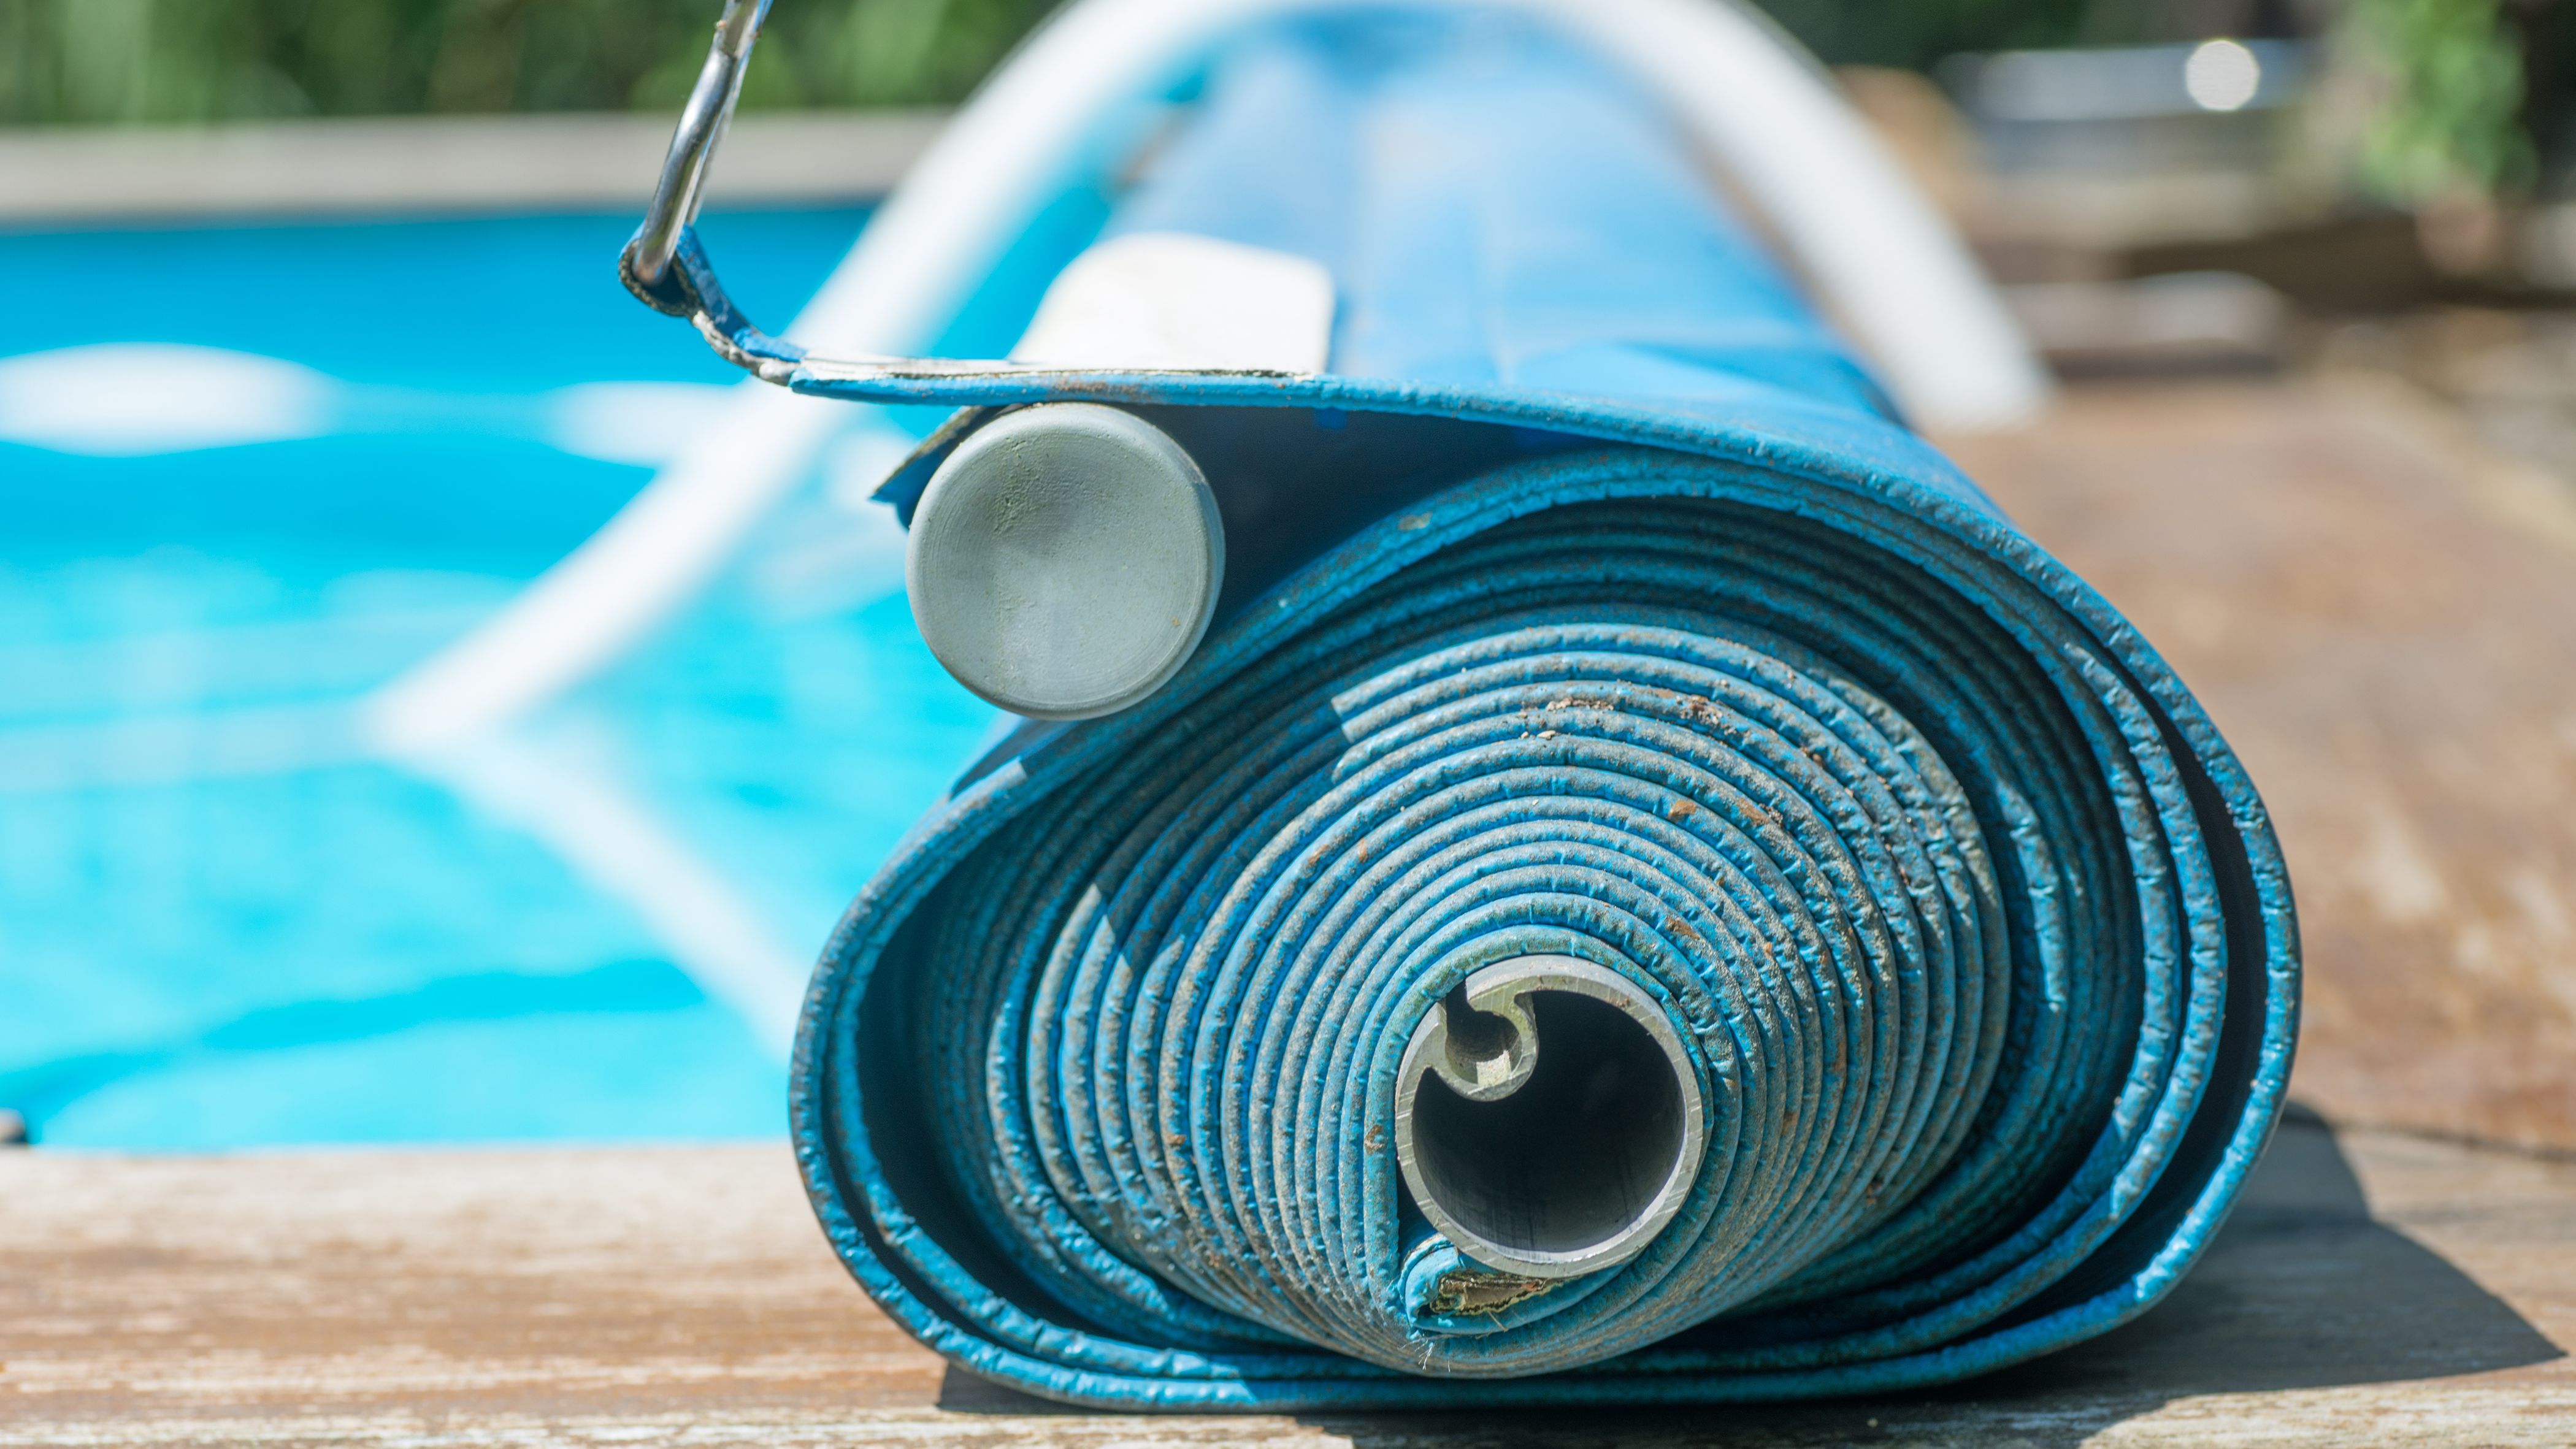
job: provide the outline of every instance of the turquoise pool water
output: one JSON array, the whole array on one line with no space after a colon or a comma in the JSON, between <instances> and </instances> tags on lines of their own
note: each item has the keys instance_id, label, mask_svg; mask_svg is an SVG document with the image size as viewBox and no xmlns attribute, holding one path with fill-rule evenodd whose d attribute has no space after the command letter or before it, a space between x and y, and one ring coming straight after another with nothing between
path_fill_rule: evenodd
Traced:
<instances>
[{"instance_id":1,"label":"turquoise pool water","mask_svg":"<svg viewBox=\"0 0 2576 1449\"><path fill-rule=\"evenodd\" d=\"M559 217L0 233L0 263L46 304L0 314L0 1098L51 1144L173 1151L293 1143L765 1135L784 1127L780 1008L841 906L994 723L933 664L910 628L889 521L859 497L885 459L889 433L862 420L713 591L615 668L510 729L471 780L385 763L354 742L349 710L369 692L472 628L614 512L737 374L617 288L610 265L631 218ZM849 209L720 214L705 229L755 315L784 320L849 245L864 214Z\"/></svg>"}]
</instances>

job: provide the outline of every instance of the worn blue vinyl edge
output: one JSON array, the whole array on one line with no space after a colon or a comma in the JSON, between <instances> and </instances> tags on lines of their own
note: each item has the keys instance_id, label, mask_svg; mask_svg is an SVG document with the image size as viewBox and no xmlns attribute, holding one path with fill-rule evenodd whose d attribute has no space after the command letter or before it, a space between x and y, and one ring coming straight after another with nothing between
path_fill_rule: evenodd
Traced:
<instances>
[{"instance_id":1,"label":"worn blue vinyl edge","mask_svg":"<svg viewBox=\"0 0 2576 1449\"><path fill-rule=\"evenodd\" d=\"M1104 1408L1186 1410L1743 1401L1886 1392L1980 1374L2100 1334L2156 1303L2207 1247L2278 1119L2298 1025L2298 942L2288 877L2259 796L2203 711L2147 642L1906 427L1630 104L1538 40L1401 39L1369 31L1257 47L1116 223L1308 254L1341 281L1343 313L1328 374L1126 371L887 359L823 360L762 334L728 303L693 235L644 297L768 380L820 397L967 409L880 496L907 511L941 450L999 407L1091 400L1303 446L1244 410L1338 435L1351 418L1410 419L1459 460L1381 496L1328 476L1299 487L1382 499L1229 611L1170 685L1121 715L1016 733L910 835L835 930L810 988L791 1071L791 1133L814 1206L843 1263L898 1323L965 1369L1034 1394ZM1408 1296L1480 1271L1405 1221L1382 1138L1397 1049L1431 1002L1479 961L1572 944L1661 997L1685 1028L1724 1137L1682 1215L1636 1260L1487 1312ZM1291 140L1329 134L1362 172L1308 167ZM1748 935L1739 906L1795 929Z\"/></svg>"},{"instance_id":2,"label":"worn blue vinyl edge","mask_svg":"<svg viewBox=\"0 0 2576 1449\"><path fill-rule=\"evenodd\" d=\"M1110 1409L1324 1408L1768 1400L1884 1392L1973 1376L2096 1336L2152 1307L2205 1250L2275 1126L2292 1059L2298 1019L2298 946L2288 875L2259 795L2213 725L2161 656L2093 590L2014 528L1956 469L1898 426L1845 412L1734 418L1500 389L1438 389L1336 377L1190 379L1148 374L943 382L933 379L853 383L801 372L788 382L801 391L856 400L991 405L1075 398L1136 403L1343 408L1542 428L1639 447L1529 464L1461 487L1370 529L1265 598L1216 638L1163 694L1127 714L1058 732L971 784L922 825L851 909L824 952L798 1034L791 1098L792 1132L809 1191L832 1242L856 1278L915 1336L974 1372L1049 1398ZM1319 612L1445 546L1514 517L1588 500L1657 495L1749 500L1860 531L1932 568L1988 561L2027 583L2077 621L2154 706L2157 726L2203 774L2221 812L2202 827L2232 832L2254 920L2231 923L2260 940L2251 977L2239 966L2237 991L2259 982L2260 1004L2230 999L2230 1011L2255 1011L2253 1072L2222 1095L2224 1144L2163 1241L2141 1266L2079 1302L1922 1351L1787 1371L1701 1372L1620 1363L1531 1378L1467 1383L1399 1377L1345 1360L1291 1378L1233 1374L1220 1358L1138 1345L1115 1373L1030 1348L1092 1349L1079 1329L995 1330L1019 1312L964 1271L886 1189L864 1125L826 1100L831 1087L856 1095L850 1060L851 1015L890 937L949 869L1042 796L1052 780L1108 755ZM2220 1022L2205 1014L2191 1030L2214 1039ZM2153 1181L2124 1184L2132 1207Z\"/></svg>"}]
</instances>

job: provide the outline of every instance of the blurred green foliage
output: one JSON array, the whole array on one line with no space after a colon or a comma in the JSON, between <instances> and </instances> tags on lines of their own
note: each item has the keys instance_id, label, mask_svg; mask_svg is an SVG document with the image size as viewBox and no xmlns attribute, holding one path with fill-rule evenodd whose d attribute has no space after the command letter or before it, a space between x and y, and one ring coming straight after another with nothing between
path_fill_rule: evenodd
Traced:
<instances>
[{"instance_id":1,"label":"blurred green foliage","mask_svg":"<svg viewBox=\"0 0 2576 1449\"><path fill-rule=\"evenodd\" d=\"M261 116L676 107L697 72L721 0L0 0L0 124L189 121ZM746 84L746 106L937 104L960 98L1049 6L1052 0L788 0L777 7Z\"/></svg>"},{"instance_id":2,"label":"blurred green foliage","mask_svg":"<svg viewBox=\"0 0 2576 1449\"><path fill-rule=\"evenodd\" d=\"M685 94L721 0L0 0L0 124L186 121L258 116L671 107ZM780 0L747 85L745 105L759 107L936 103L959 99L1053 0ZM1922 67L1956 51L2061 44L2080 39L2128 38L2130 11L2174 0L1772 0L1768 7L1788 29L1829 61Z\"/></svg>"},{"instance_id":3,"label":"blurred green foliage","mask_svg":"<svg viewBox=\"0 0 2576 1449\"><path fill-rule=\"evenodd\" d=\"M2360 153L2363 180L2373 191L2402 204L2520 189L2531 181L2535 157L2531 137L2521 122L2525 98L2525 57L2520 35L2495 0L2350 0L2338 37L2382 91Z\"/></svg>"},{"instance_id":4,"label":"blurred green foliage","mask_svg":"<svg viewBox=\"0 0 2576 1449\"><path fill-rule=\"evenodd\" d=\"M0 0L0 125L199 121L247 117L676 107L696 73L720 0ZM2532 131L2570 128L2569 64L2542 64L2576 41L2566 17L2576 0L1763 0L1780 24L1828 61L1924 68L1952 52L2280 32L2319 3L2340 8L2344 51L2375 72L2382 98L2362 159L2368 183L2395 200L2518 187L2533 171ZM746 86L746 107L936 104L960 99L1054 0L779 0ZM2521 37L2545 35L2567 42L2526 44Z\"/></svg>"},{"instance_id":5,"label":"blurred green foliage","mask_svg":"<svg viewBox=\"0 0 2576 1449\"><path fill-rule=\"evenodd\" d=\"M1930 3L1897 3L1893 0L1763 0L1762 8L1813 51L1833 63L1926 69L1944 57L1963 52L2052 47L2087 41L2133 39L2136 27L2126 7L2097 0L1934 0Z\"/></svg>"}]
</instances>

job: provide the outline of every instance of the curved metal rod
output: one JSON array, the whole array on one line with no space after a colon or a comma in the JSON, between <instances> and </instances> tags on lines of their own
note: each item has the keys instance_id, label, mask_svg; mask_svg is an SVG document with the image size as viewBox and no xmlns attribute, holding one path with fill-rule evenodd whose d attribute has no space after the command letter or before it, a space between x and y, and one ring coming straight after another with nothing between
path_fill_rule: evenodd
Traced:
<instances>
[{"instance_id":1,"label":"curved metal rod","mask_svg":"<svg viewBox=\"0 0 2576 1449\"><path fill-rule=\"evenodd\" d=\"M1552 20L1651 90L1746 193L1751 208L1780 233L1788 260L1813 282L1822 304L1886 370L1893 393L1923 423L1974 430L2012 424L2039 410L2051 390L2047 375L1965 250L1808 57L1741 0L1411 0L1432 10L1494 6ZM1034 33L871 224L836 292L863 289L910 324L934 302L951 303L1033 205L1028 199L1098 138L1083 120L1115 99L1174 81L1222 35L1282 16L1368 7L1383 0L1081 0ZM785 381L779 348L730 309L708 268L686 266L695 189L766 0L734 0L675 144L654 213L622 259L630 287L655 308L696 321L725 356L772 381ZM856 371L889 366L889 358L837 358ZM1018 369L989 360L976 373L1007 375ZM728 51L727 33L740 28L740 53Z\"/></svg>"},{"instance_id":2,"label":"curved metal rod","mask_svg":"<svg viewBox=\"0 0 2576 1449\"><path fill-rule=\"evenodd\" d=\"M648 287L660 285L681 245L682 234L696 218L714 153L735 108L748 62L771 0L730 0L717 24L708 55L677 125L646 218L626 249L626 268Z\"/></svg>"}]
</instances>

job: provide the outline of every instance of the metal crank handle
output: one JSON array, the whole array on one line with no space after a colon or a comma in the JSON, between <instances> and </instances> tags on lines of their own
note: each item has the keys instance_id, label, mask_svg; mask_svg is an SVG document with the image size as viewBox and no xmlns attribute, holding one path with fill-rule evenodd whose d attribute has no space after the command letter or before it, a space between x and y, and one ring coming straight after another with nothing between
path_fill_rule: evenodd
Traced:
<instances>
[{"instance_id":1,"label":"metal crank handle","mask_svg":"<svg viewBox=\"0 0 2576 1449\"><path fill-rule=\"evenodd\" d=\"M695 220L714 153L735 108L752 51L771 0L730 0L716 26L709 53L678 123L645 220L625 250L625 270L647 287L659 287L671 268L684 232Z\"/></svg>"}]
</instances>

